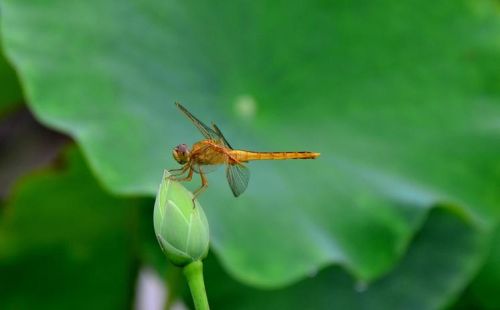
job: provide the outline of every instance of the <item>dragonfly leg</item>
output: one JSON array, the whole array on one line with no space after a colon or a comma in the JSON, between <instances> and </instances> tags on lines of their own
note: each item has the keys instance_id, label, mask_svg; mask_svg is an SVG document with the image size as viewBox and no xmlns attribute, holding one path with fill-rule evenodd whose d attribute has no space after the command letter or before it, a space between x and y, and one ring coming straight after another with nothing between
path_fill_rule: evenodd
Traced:
<instances>
[{"instance_id":1,"label":"dragonfly leg","mask_svg":"<svg viewBox=\"0 0 500 310\"><path fill-rule=\"evenodd\" d=\"M189 165L184 165L183 167L178 169L174 169L168 170L169 174L170 174L169 178L181 175L185 173L189 167Z\"/></svg>"},{"instance_id":2,"label":"dragonfly leg","mask_svg":"<svg viewBox=\"0 0 500 310\"><path fill-rule=\"evenodd\" d=\"M206 190L208 186L208 182L205 176L205 174L200 171L201 183L201 187L197 189L193 192L193 199L192 197L193 205L193 209L195 206L195 199L202 193Z\"/></svg>"},{"instance_id":3,"label":"dragonfly leg","mask_svg":"<svg viewBox=\"0 0 500 310\"><path fill-rule=\"evenodd\" d=\"M189 172L187 176L183 177L175 177L169 179L179 182L188 181L190 181L192 178L194 170L193 169L189 169ZM185 169L187 170L189 167ZM177 174L176 176L178 176Z\"/></svg>"}]
</instances>

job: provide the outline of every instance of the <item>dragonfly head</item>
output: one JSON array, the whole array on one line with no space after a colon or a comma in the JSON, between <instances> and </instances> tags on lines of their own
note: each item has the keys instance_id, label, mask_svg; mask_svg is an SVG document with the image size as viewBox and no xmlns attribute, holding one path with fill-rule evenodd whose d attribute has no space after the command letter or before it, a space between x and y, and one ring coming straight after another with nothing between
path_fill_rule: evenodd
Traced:
<instances>
[{"instance_id":1,"label":"dragonfly head","mask_svg":"<svg viewBox=\"0 0 500 310\"><path fill-rule=\"evenodd\" d=\"M173 156L176 161L180 164L184 164L188 162L189 156L190 154L188 146L185 144L178 144L173 150Z\"/></svg>"}]
</instances>

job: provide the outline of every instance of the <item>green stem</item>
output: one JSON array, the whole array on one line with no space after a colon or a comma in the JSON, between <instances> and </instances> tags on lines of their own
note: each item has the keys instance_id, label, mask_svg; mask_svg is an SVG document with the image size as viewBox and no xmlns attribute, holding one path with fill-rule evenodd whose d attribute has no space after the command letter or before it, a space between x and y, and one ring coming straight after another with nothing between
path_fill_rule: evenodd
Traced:
<instances>
[{"instance_id":1,"label":"green stem","mask_svg":"<svg viewBox=\"0 0 500 310\"><path fill-rule=\"evenodd\" d=\"M189 285L195 307L196 310L209 310L209 306L204 284L203 273L203 265L201 261L194 261L183 268L183 271L187 279L188 285Z\"/></svg>"}]
</instances>

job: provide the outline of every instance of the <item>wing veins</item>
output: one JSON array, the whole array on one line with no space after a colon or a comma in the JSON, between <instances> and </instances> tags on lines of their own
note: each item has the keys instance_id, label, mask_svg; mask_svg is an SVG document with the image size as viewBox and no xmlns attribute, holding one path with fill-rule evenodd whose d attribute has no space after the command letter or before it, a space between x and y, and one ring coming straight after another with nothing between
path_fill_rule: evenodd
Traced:
<instances>
[{"instance_id":1,"label":"wing veins","mask_svg":"<svg viewBox=\"0 0 500 310\"><path fill-rule=\"evenodd\" d=\"M231 149L233 149L232 147L227 140L221 131L215 123L212 123L212 126L217 135L218 135L225 145Z\"/></svg>"},{"instance_id":2,"label":"wing veins","mask_svg":"<svg viewBox=\"0 0 500 310\"><path fill-rule=\"evenodd\" d=\"M227 179L233 194L236 197L240 196L246 189L249 181L250 173L247 167L243 165L238 163L233 165L229 164L227 165L226 172Z\"/></svg>"},{"instance_id":3,"label":"wing veins","mask_svg":"<svg viewBox=\"0 0 500 310\"><path fill-rule=\"evenodd\" d=\"M193 123L206 139L215 140L215 141L220 139L219 135L212 129L206 125L198 119L192 114L183 106L180 103L176 102L176 105Z\"/></svg>"}]
</instances>

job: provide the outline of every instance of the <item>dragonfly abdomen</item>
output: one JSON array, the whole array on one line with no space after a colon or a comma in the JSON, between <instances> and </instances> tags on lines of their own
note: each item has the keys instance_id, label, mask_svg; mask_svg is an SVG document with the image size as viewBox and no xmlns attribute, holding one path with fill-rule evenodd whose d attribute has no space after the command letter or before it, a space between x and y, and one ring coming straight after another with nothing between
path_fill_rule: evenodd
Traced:
<instances>
[{"instance_id":1,"label":"dragonfly abdomen","mask_svg":"<svg viewBox=\"0 0 500 310\"><path fill-rule=\"evenodd\" d=\"M255 160L275 160L298 159L314 159L319 157L320 153L312 152L255 152L239 150L232 150L230 155L237 160L243 162Z\"/></svg>"}]
</instances>

